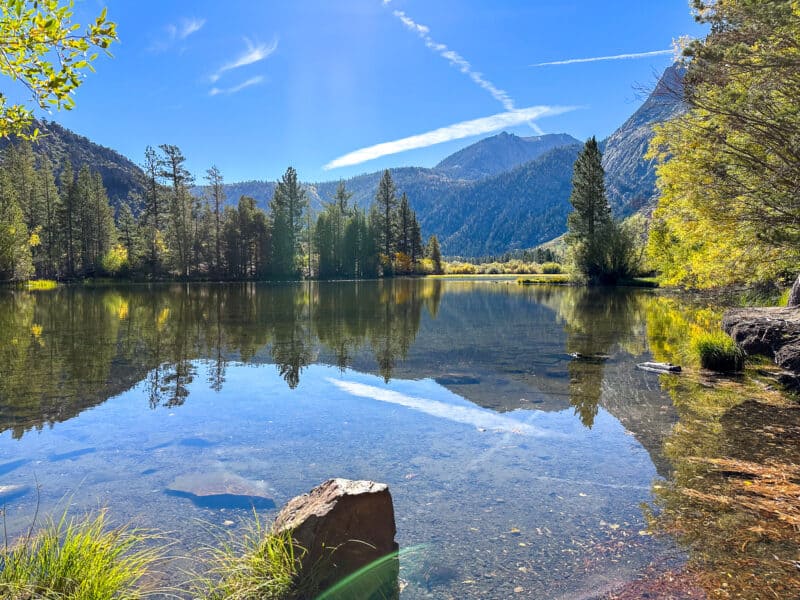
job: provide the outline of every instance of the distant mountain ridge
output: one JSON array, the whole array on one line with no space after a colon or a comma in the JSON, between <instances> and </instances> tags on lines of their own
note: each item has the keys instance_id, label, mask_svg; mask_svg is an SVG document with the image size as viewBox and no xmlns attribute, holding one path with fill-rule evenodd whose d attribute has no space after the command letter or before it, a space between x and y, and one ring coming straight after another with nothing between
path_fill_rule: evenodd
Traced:
<instances>
[{"instance_id":1,"label":"distant mountain ridge","mask_svg":"<svg viewBox=\"0 0 800 600\"><path fill-rule=\"evenodd\" d=\"M438 234L444 255L469 257L501 254L509 250L533 247L565 233L573 164L581 145L573 136L562 134L522 137L503 132L480 140L448 156L433 168L409 167L390 169L399 193L407 193L420 221L424 236ZM656 196L655 165L644 157L655 125L674 117L684 110L680 97L683 72L676 66L667 69L651 95L620 128L602 142L608 196L616 215L626 216L653 206ZM96 144L53 122L43 121L37 124L43 134L33 146L58 166L67 158L75 165L87 164L101 175L114 206L143 193L144 174L136 164L115 151ZM265 209L274 192L276 181L244 181L225 185L227 204L234 205L242 195L252 197ZM372 172L344 180L355 204L367 208L373 200L382 172ZM303 184L315 211L335 195L338 181ZM203 187L196 187L194 193L205 194ZM9 142L0 140L0 148Z\"/></svg>"},{"instance_id":2,"label":"distant mountain ridge","mask_svg":"<svg viewBox=\"0 0 800 600\"><path fill-rule=\"evenodd\" d=\"M569 134L549 134L533 137L521 137L505 132L484 139L453 154L441 161L434 169L440 173L454 179L475 180L493 176L512 169L538 158L549 151L556 148L581 143Z\"/></svg>"}]
</instances>

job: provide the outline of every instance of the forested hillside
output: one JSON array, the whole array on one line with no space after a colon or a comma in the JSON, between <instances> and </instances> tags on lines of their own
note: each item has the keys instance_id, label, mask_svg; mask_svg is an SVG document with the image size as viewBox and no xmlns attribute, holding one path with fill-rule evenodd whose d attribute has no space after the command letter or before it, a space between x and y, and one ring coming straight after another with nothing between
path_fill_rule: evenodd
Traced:
<instances>
[{"instance_id":1,"label":"forested hillside","mask_svg":"<svg viewBox=\"0 0 800 600\"><path fill-rule=\"evenodd\" d=\"M144 190L144 174L138 165L128 158L109 148L97 144L63 127L56 122L43 120L34 122L34 127L39 128L39 136L32 144L34 152L38 155L47 157L55 169L56 176L60 175L66 163L70 162L73 166L86 165L94 172L100 175L111 203L117 212L121 203L131 195L142 197ZM12 143L14 138L0 138L0 151Z\"/></svg>"}]
</instances>

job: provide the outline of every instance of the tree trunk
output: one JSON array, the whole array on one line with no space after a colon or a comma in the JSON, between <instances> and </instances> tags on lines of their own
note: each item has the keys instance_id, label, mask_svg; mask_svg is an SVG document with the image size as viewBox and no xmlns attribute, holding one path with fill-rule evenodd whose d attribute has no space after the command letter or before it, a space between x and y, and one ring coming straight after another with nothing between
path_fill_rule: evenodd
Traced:
<instances>
[{"instance_id":1,"label":"tree trunk","mask_svg":"<svg viewBox=\"0 0 800 600\"><path fill-rule=\"evenodd\" d=\"M792 287L790 293L788 300L787 306L792 307L800 307L800 274Z\"/></svg>"}]
</instances>

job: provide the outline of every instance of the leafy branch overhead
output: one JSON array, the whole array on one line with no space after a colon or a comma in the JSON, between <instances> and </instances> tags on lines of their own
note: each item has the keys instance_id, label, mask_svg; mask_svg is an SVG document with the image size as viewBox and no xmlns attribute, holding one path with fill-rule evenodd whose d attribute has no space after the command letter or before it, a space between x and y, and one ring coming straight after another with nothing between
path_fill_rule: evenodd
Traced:
<instances>
[{"instance_id":1,"label":"leafy branch overhead","mask_svg":"<svg viewBox=\"0 0 800 600\"><path fill-rule=\"evenodd\" d=\"M94 21L85 27L73 22L74 0L0 0L0 73L25 86L32 95L32 101L41 109L72 109L75 103L72 96L83 81L86 71L94 71L92 64L102 51L110 55L108 48L117 39L116 24L107 20L107 11L105 7ZM23 104L12 104L5 93L0 92L0 138L15 135L34 139L39 131L29 132L33 121L33 110Z\"/></svg>"}]
</instances>

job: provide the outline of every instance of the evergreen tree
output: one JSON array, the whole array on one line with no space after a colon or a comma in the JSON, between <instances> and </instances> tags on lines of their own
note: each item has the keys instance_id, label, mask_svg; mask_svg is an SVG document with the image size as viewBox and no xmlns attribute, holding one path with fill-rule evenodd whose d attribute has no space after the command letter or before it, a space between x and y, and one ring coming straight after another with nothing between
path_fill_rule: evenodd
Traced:
<instances>
[{"instance_id":1,"label":"evergreen tree","mask_svg":"<svg viewBox=\"0 0 800 600\"><path fill-rule=\"evenodd\" d=\"M392 259L396 245L396 236L397 226L395 213L397 204L396 189L390 171L385 170L380 181L375 200L375 210L372 216L371 220L376 230L378 245L383 255L382 260L384 264L385 274L390 274L392 270Z\"/></svg>"},{"instance_id":2,"label":"evergreen tree","mask_svg":"<svg viewBox=\"0 0 800 600\"><path fill-rule=\"evenodd\" d=\"M164 235L169 212L167 203L160 184L161 160L156 150L149 145L145 151L145 158L142 168L145 174L145 192L143 208L141 219L148 245L149 254L148 261L151 274L158 274L163 268L163 263L167 250Z\"/></svg>"},{"instance_id":3,"label":"evergreen tree","mask_svg":"<svg viewBox=\"0 0 800 600\"><path fill-rule=\"evenodd\" d=\"M16 281L28 279L33 273L33 267L27 229L24 214L17 201L13 183L7 169L0 169L0 281Z\"/></svg>"},{"instance_id":4,"label":"evergreen tree","mask_svg":"<svg viewBox=\"0 0 800 600\"><path fill-rule=\"evenodd\" d=\"M298 257L302 248L304 222L303 215L307 205L307 200L305 192L299 185L296 171L290 166L279 182L274 193L270 206L272 226L273 260L276 275L283 277L297 277L299 272Z\"/></svg>"},{"instance_id":5,"label":"evergreen tree","mask_svg":"<svg viewBox=\"0 0 800 600\"><path fill-rule=\"evenodd\" d=\"M431 235L427 246L428 254L428 258L430 258L433 264L433 273L437 275L443 274L444 272L442 261L442 257L437 236Z\"/></svg>"},{"instance_id":6,"label":"evergreen tree","mask_svg":"<svg viewBox=\"0 0 800 600\"><path fill-rule=\"evenodd\" d=\"M174 266L181 275L185 277L189 275L194 244L193 203L189 190L192 183L191 175L185 167L186 159L177 146L166 144L159 146L162 152L160 163L161 168L159 175L171 183L170 220L170 238L174 245L176 254Z\"/></svg>"},{"instance_id":7,"label":"evergreen tree","mask_svg":"<svg viewBox=\"0 0 800 600\"><path fill-rule=\"evenodd\" d=\"M42 220L40 224L40 234L42 249L39 275L49 278L54 278L59 275L61 266L62 242L62 232L59 226L59 215L61 211L61 199L56 185L54 172L49 159L45 156L40 159L40 165L37 175L38 179L37 190L40 197L40 202L42 209Z\"/></svg>"},{"instance_id":8,"label":"evergreen tree","mask_svg":"<svg viewBox=\"0 0 800 600\"><path fill-rule=\"evenodd\" d=\"M412 211L412 222L410 246L410 257L413 265L416 265L423 256L423 250L421 230L419 223L416 216L416 213Z\"/></svg>"},{"instance_id":9,"label":"evergreen tree","mask_svg":"<svg viewBox=\"0 0 800 600\"><path fill-rule=\"evenodd\" d=\"M78 195L71 162L67 161L62 170L60 177L61 207L59 215L59 226L64 236L64 254L65 258L64 273L66 277L71 278L76 276L79 249L78 244L78 233L80 228Z\"/></svg>"},{"instance_id":10,"label":"evergreen tree","mask_svg":"<svg viewBox=\"0 0 800 600\"><path fill-rule=\"evenodd\" d=\"M593 136L585 144L575 163L574 168L570 201L574 209L568 217L568 232L566 240L576 270L592 283L613 283L621 278L631 276L634 269L634 240L629 230L614 222L606 195L601 153L596 140Z\"/></svg>"},{"instance_id":11,"label":"evergreen tree","mask_svg":"<svg viewBox=\"0 0 800 600\"><path fill-rule=\"evenodd\" d=\"M213 236L214 258L212 266L212 272L219 276L221 261L221 234L222 212L225 200L224 181L221 171L215 165L206 171L206 179L209 185L209 191L211 203L211 209L213 217Z\"/></svg>"}]
</instances>

